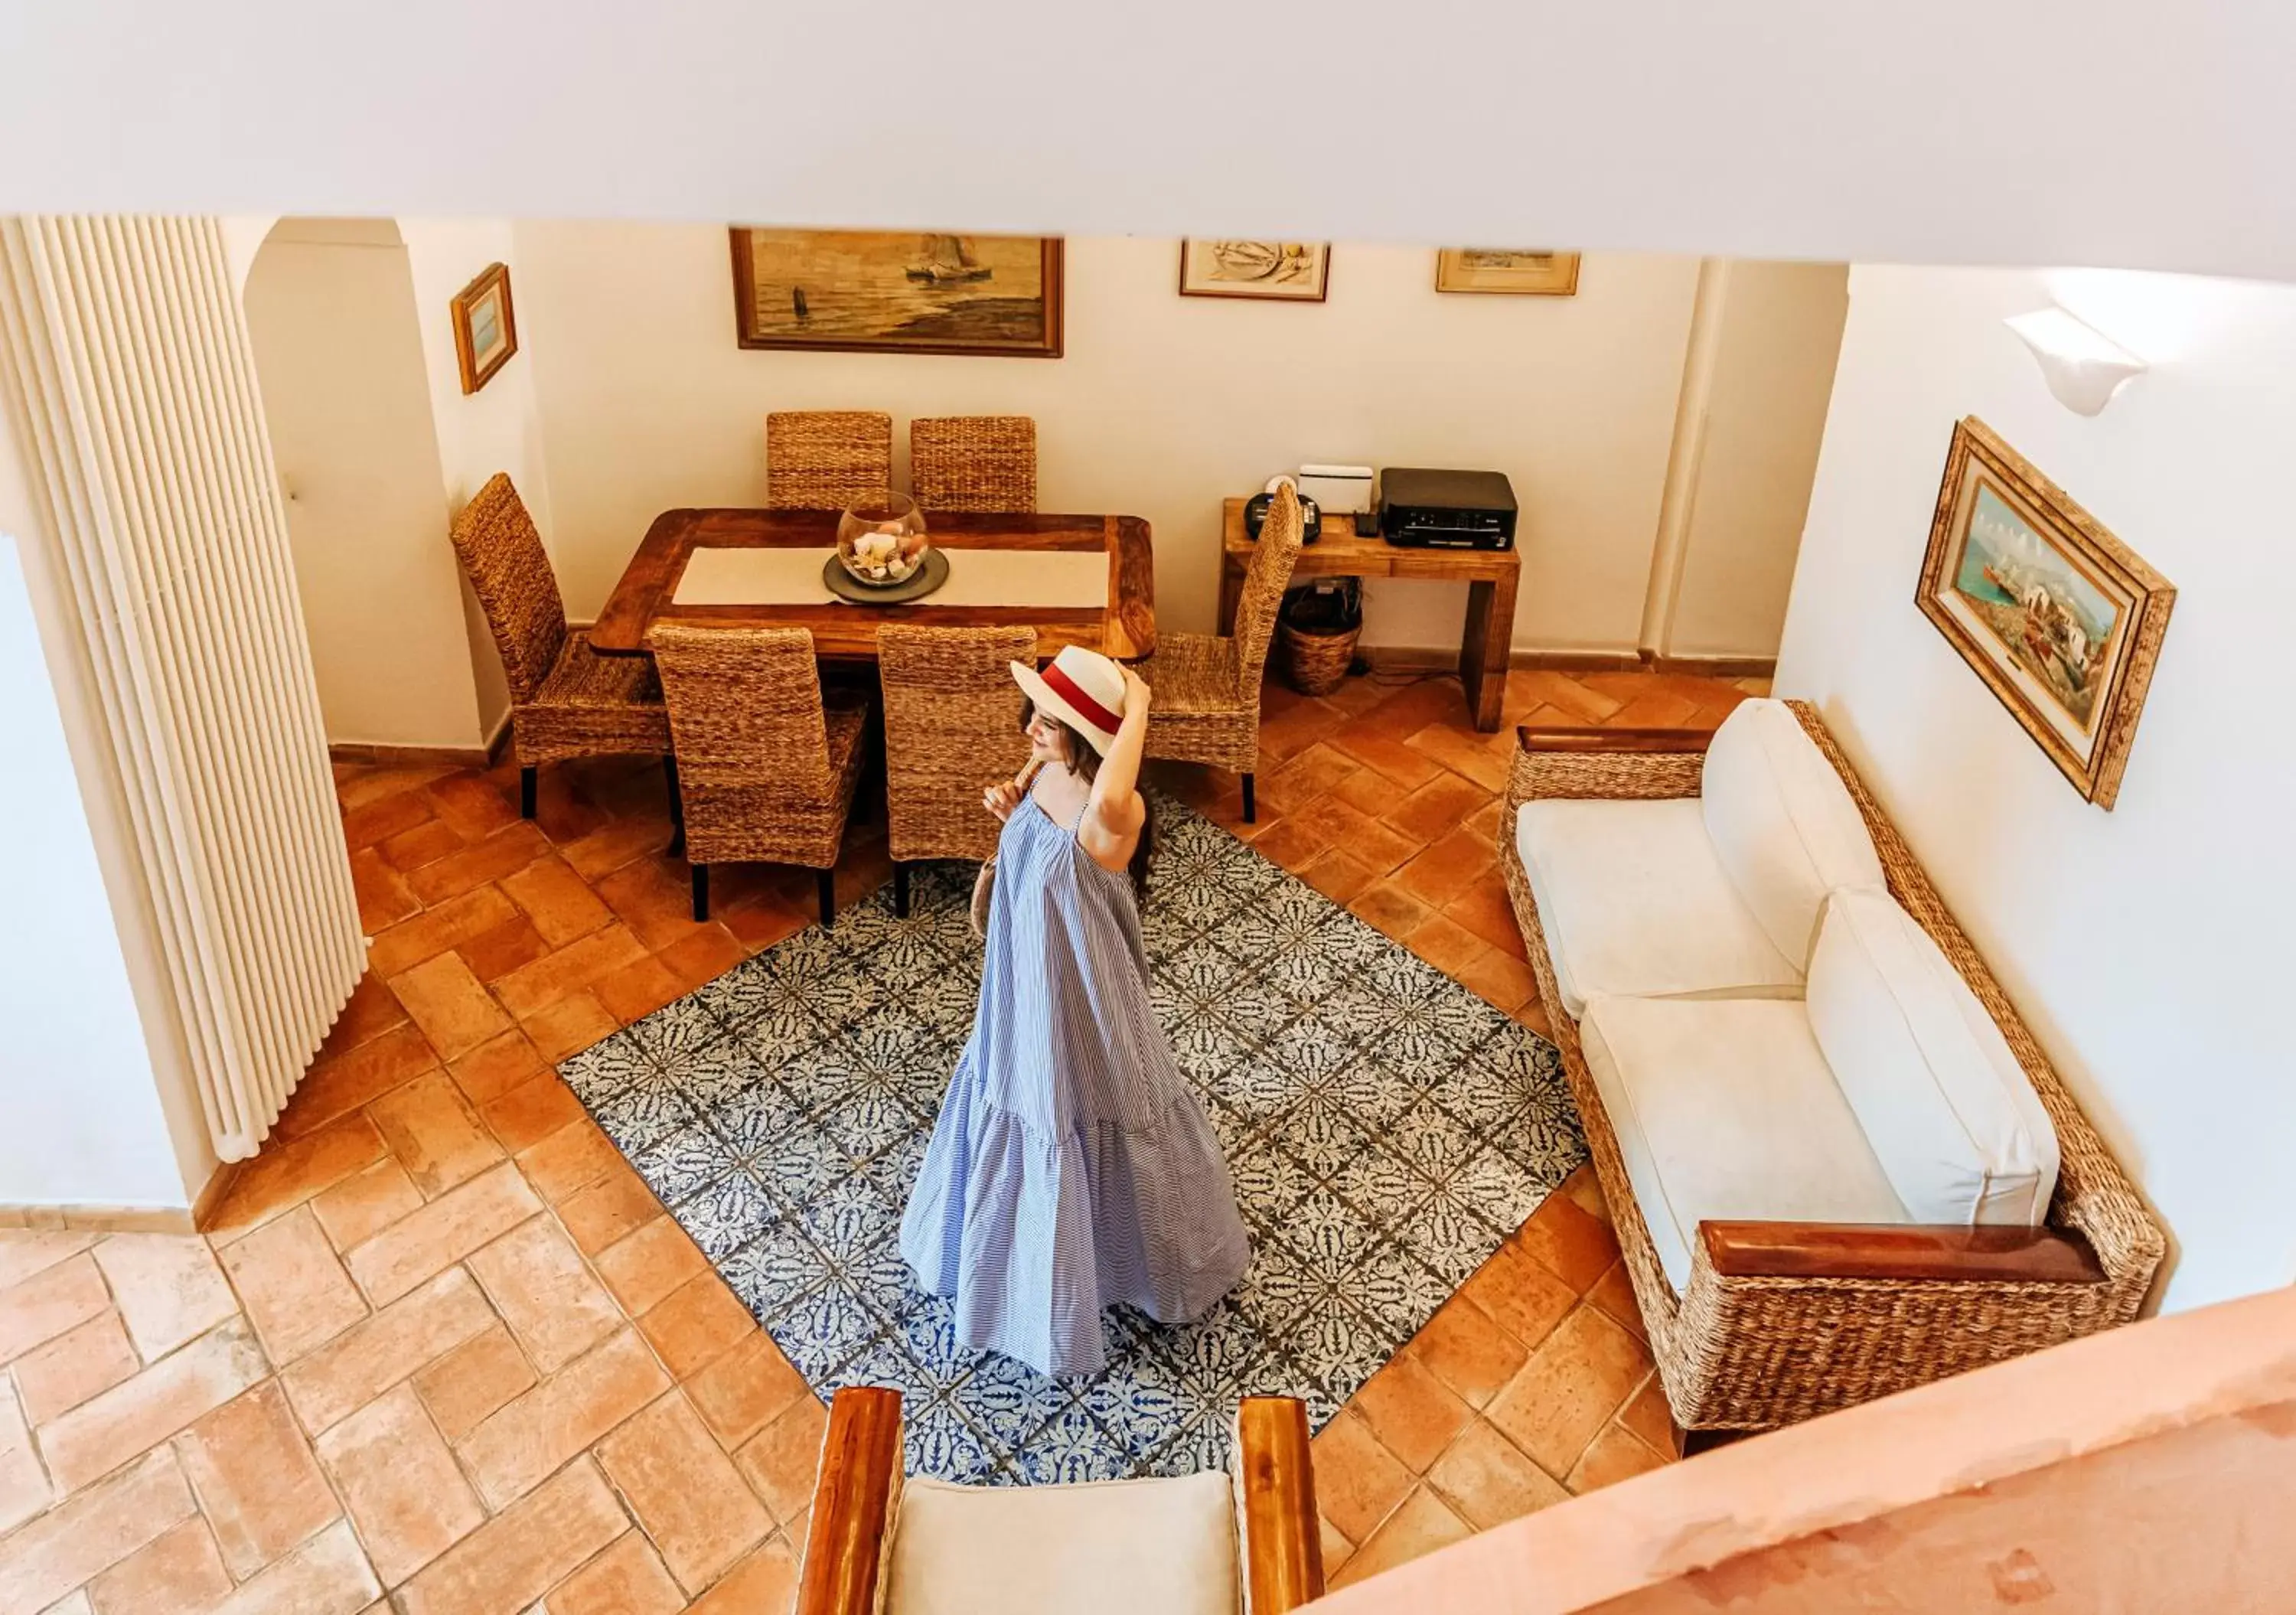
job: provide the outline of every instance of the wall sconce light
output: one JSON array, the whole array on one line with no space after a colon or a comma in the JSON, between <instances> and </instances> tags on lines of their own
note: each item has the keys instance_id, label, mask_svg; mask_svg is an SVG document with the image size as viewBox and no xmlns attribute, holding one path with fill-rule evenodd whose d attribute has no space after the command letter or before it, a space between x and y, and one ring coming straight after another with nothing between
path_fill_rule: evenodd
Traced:
<instances>
[{"instance_id":1,"label":"wall sconce light","mask_svg":"<svg viewBox=\"0 0 2296 1615\"><path fill-rule=\"evenodd\" d=\"M2005 319L2005 323L2033 353L2050 392L2066 407L2084 416L2096 416L2124 383L2147 368L2145 362L2059 307L2052 307Z\"/></svg>"}]
</instances>

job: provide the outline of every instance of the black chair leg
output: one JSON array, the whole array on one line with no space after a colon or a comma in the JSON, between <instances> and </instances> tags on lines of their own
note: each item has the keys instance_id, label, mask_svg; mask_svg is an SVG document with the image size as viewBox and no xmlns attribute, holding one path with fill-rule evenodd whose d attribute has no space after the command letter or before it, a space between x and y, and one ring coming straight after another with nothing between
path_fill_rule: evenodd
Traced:
<instances>
[{"instance_id":1,"label":"black chair leg","mask_svg":"<svg viewBox=\"0 0 2296 1615\"><path fill-rule=\"evenodd\" d=\"M832 870L817 870L817 895L820 922L825 930L833 927L835 910L834 874Z\"/></svg>"},{"instance_id":2,"label":"black chair leg","mask_svg":"<svg viewBox=\"0 0 2296 1615\"><path fill-rule=\"evenodd\" d=\"M893 867L894 903L897 917L906 918L910 912L909 871L905 863L896 863Z\"/></svg>"},{"instance_id":3,"label":"black chair leg","mask_svg":"<svg viewBox=\"0 0 2296 1615\"><path fill-rule=\"evenodd\" d=\"M1250 771L1242 775L1242 786L1243 810L1242 816L1244 823L1256 823L1255 776Z\"/></svg>"},{"instance_id":4,"label":"black chair leg","mask_svg":"<svg viewBox=\"0 0 2296 1615\"><path fill-rule=\"evenodd\" d=\"M691 868L692 903L693 918L698 923L709 920L709 873L707 865L694 864Z\"/></svg>"},{"instance_id":5,"label":"black chair leg","mask_svg":"<svg viewBox=\"0 0 2296 1615\"><path fill-rule=\"evenodd\" d=\"M668 794L668 808L674 832L672 840L666 850L666 856L677 857L684 853L685 839L679 778L674 756L665 755L663 760Z\"/></svg>"},{"instance_id":6,"label":"black chair leg","mask_svg":"<svg viewBox=\"0 0 2296 1615\"><path fill-rule=\"evenodd\" d=\"M538 788L538 768L535 767L522 767L520 771L521 817L530 820L537 816Z\"/></svg>"}]
</instances>

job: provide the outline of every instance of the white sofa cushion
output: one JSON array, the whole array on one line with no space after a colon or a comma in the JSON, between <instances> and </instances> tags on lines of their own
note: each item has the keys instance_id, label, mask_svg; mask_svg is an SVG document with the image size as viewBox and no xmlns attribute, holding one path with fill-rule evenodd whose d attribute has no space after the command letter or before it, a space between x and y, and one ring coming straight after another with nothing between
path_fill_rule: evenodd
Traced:
<instances>
[{"instance_id":1,"label":"white sofa cushion","mask_svg":"<svg viewBox=\"0 0 2296 1615\"><path fill-rule=\"evenodd\" d=\"M1586 1062L1617 1140L1634 1193L1668 1278L1678 1292L1687 1284L1700 1222L1742 1219L1898 1224L1910 1220L1817 1046L1801 1003L1744 999L1681 1000L1597 997L1590 1001L1579 1028Z\"/></svg>"},{"instance_id":2,"label":"white sofa cushion","mask_svg":"<svg viewBox=\"0 0 2296 1615\"><path fill-rule=\"evenodd\" d=\"M1798 968L1806 970L1824 898L1836 886L1882 886L1885 878L1863 818L1840 776L1784 701L1756 700L1742 702L1715 732L1703 764L1699 801L1717 858L1775 947Z\"/></svg>"},{"instance_id":3,"label":"white sofa cushion","mask_svg":"<svg viewBox=\"0 0 2296 1615\"><path fill-rule=\"evenodd\" d=\"M888 1615L1073 1615L1077 1611L1110 1611L1113 1615L1234 1615L1240 1605L1235 1511L1229 1475L1215 1470L1181 1477L1064 1485L974 1488L911 1477L902 1484L884 1607Z\"/></svg>"},{"instance_id":4,"label":"white sofa cushion","mask_svg":"<svg viewBox=\"0 0 2296 1615\"><path fill-rule=\"evenodd\" d=\"M1807 1003L1815 1037L1898 1194L1918 1223L2038 1225L2046 1216L2059 1167L2058 1140L2039 1097L1988 1012L1926 931L1886 892L1844 889L1830 898L1809 971Z\"/></svg>"},{"instance_id":5,"label":"white sofa cushion","mask_svg":"<svg viewBox=\"0 0 2296 1615\"><path fill-rule=\"evenodd\" d=\"M1515 832L1566 1012L1578 1019L1588 999L1602 995L1658 996L1709 994L1798 996L1801 988L1801 963L1781 954L1742 899L1714 854L1697 801L1686 798L1663 800L1533 799L1519 808Z\"/></svg>"}]
</instances>

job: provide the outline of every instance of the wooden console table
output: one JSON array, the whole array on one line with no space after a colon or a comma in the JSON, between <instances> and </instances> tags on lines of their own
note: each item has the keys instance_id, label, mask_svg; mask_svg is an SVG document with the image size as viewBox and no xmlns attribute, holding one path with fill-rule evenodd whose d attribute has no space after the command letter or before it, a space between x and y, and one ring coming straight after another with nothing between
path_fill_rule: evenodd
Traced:
<instances>
[{"instance_id":1,"label":"wooden console table","mask_svg":"<svg viewBox=\"0 0 2296 1615\"><path fill-rule=\"evenodd\" d=\"M1476 729L1488 733L1500 727L1520 570L1520 553L1391 546L1374 531L1358 536L1354 516L1324 514L1319 540L1302 548L1293 572L1294 583L1319 577L1391 578L1406 579L1466 581L1470 586L1458 668ZM1243 578L1255 546L1243 524L1244 499L1225 501L1223 559L1218 610L1220 633L1231 633Z\"/></svg>"}]
</instances>

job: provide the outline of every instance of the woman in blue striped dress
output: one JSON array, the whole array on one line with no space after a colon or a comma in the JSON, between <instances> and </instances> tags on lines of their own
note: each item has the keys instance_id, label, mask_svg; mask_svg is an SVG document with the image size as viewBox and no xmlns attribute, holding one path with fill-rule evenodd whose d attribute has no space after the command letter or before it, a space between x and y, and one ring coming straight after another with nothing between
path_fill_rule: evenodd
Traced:
<instances>
[{"instance_id":1,"label":"woman in blue striped dress","mask_svg":"<svg viewBox=\"0 0 2296 1615\"><path fill-rule=\"evenodd\" d=\"M922 1288L954 1299L955 1335L965 1347L996 1350L1054 1376L1095 1373L1105 1365L1100 1312L1122 1301L1168 1324L1200 1316L1242 1275L1248 1241L1217 1137L1152 1015L1138 909L1153 832L1137 784L1151 694L1137 675L1094 652L1070 646L1044 671L1013 664L1029 702L1030 766L1020 779L989 787L984 803L1001 821L979 1008L901 1223L901 1250Z\"/></svg>"}]
</instances>

